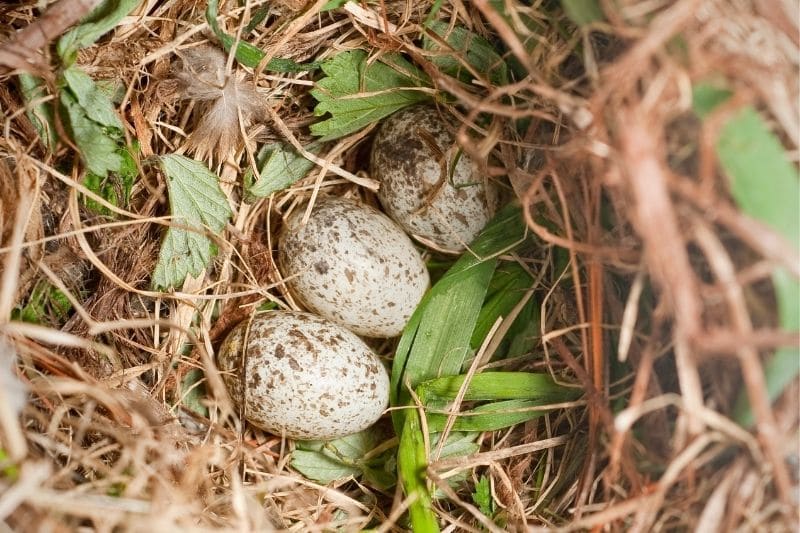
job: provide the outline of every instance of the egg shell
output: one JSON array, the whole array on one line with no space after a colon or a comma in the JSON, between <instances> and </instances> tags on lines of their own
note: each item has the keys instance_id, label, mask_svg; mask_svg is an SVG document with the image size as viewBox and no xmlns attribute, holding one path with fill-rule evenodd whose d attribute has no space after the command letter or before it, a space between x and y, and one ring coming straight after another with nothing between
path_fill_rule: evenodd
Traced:
<instances>
[{"instance_id":1,"label":"egg shell","mask_svg":"<svg viewBox=\"0 0 800 533\"><path fill-rule=\"evenodd\" d=\"M383 122L373 142L370 162L371 176L380 182L378 195L385 212L409 233L442 249L450 251L461 251L477 236L494 214L498 201L497 187L482 175L477 164L458 148L454 138L455 124L445 120L435 106L410 106L393 114Z\"/></svg>"},{"instance_id":2,"label":"egg shell","mask_svg":"<svg viewBox=\"0 0 800 533\"><path fill-rule=\"evenodd\" d=\"M386 370L379 359L361 339L343 327L309 313L290 311L269 311L242 322L233 329L222 344L218 353L218 366L225 384L233 400L243 412L243 417L253 425L272 433L300 440L331 440L361 431L376 422L388 404L389 378Z\"/></svg>"},{"instance_id":3,"label":"egg shell","mask_svg":"<svg viewBox=\"0 0 800 533\"><path fill-rule=\"evenodd\" d=\"M417 249L400 227L377 209L350 199L328 197L316 201L307 224L301 225L304 209L298 209L287 219L280 241L279 265L293 294L307 309L346 327L357 334L370 337L389 338L400 334L429 286L429 275Z\"/></svg>"}]
</instances>

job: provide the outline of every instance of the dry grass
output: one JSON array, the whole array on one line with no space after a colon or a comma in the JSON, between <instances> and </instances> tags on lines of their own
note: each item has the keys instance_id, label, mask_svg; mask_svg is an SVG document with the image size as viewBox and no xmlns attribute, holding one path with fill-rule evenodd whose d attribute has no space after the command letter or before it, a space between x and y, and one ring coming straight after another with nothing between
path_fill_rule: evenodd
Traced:
<instances>
[{"instance_id":1,"label":"dry grass","mask_svg":"<svg viewBox=\"0 0 800 533\"><path fill-rule=\"evenodd\" d=\"M734 103L753 103L768 118L796 163L800 139L797 84L799 35L796 7L787 1L627 1L602 24L580 30L537 0L531 8L508 0L509 20L498 17L486 1L444 2L439 17L501 43L532 74L508 87L460 82L437 71L416 39L431 3L387 0L319 14L323 2L223 2L222 27L235 34L259 8L269 6L267 19L245 38L272 57L321 61L345 50L402 51L432 77L436 89L455 95L464 148L486 161L489 176L508 176L509 190L523 201L530 229L545 243L534 267L547 269L533 288L542 305L542 341L533 357L507 363L509 369L546 369L585 388L585 399L530 423L483 436L479 455L432 462L429 476L447 495L435 508L449 531L497 528L472 505L470 482L453 489L443 480L461 471L472 481L485 474L509 530L789 530L796 526L798 499L798 382L772 406L766 401L761 359L775 347L798 344L796 334L779 331L769 274L776 263L798 274L797 250L735 209L712 150L720 118L699 125L691 113L691 86L698 80L723 74L735 90ZM116 220L90 213L79 198L81 167L73 149L63 143L55 154L44 151L27 116L13 75L0 77L4 134L0 140L0 236L2 240L0 425L0 526L21 531L329 530L403 529L404 496L348 479L328 487L309 482L288 466L292 443L245 426L228 400L212 358L224 333L264 302L294 308L271 258L280 215L319 191L373 200L364 171L369 135L357 134L330 144L320 156L326 165L277 196L250 204L240 201L241 176L258 142L289 137L305 146L314 103L308 92L315 74L278 74L232 66L253 107L268 101L266 117L255 112L220 145L202 143L204 105L175 71L199 45L216 44L204 20L204 8L189 0L146 2L99 43L81 52L78 62L93 78L118 80L126 93L120 107L128 136L141 144L141 171L127 206L115 208ZM234 209L234 220L218 239L220 253L208 275L167 294L149 290L167 209L164 178L145 161L151 155L190 150L212 162ZM9 320L42 279L68 294L75 311L66 319L54 312L38 326ZM6 34L39 21L41 1L0 6ZM192 369L203 369L207 417L190 408L183 385ZM758 424L751 430L731 421L734 400L743 388L750 397ZM530 54L515 11L524 12L542 24ZM555 271L559 253L570 259L567 270ZM391 342L375 347L390 357Z\"/></svg>"}]
</instances>

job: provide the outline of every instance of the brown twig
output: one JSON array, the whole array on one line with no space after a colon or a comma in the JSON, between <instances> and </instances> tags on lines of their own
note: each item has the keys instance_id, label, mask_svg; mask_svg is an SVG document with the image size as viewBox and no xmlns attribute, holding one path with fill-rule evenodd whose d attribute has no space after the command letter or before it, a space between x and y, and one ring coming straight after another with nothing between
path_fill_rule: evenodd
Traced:
<instances>
[{"instance_id":1,"label":"brown twig","mask_svg":"<svg viewBox=\"0 0 800 533\"><path fill-rule=\"evenodd\" d=\"M14 69L42 76L47 70L47 66L37 52L99 5L102 0L61 0L49 8L42 16L17 33L7 42L0 47L0 76Z\"/></svg>"}]
</instances>

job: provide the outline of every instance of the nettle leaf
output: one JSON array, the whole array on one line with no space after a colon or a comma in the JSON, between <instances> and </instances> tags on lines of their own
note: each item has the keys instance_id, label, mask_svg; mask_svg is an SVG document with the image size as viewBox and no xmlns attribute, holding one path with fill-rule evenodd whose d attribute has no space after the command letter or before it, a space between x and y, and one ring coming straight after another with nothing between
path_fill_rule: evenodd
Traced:
<instances>
[{"instance_id":1,"label":"nettle leaf","mask_svg":"<svg viewBox=\"0 0 800 533\"><path fill-rule=\"evenodd\" d=\"M59 40L57 46L57 52L64 62L68 64L73 63L78 50L91 45L104 34L111 30L126 16L141 3L141 0L106 0L87 16L83 23L64 34Z\"/></svg>"},{"instance_id":2,"label":"nettle leaf","mask_svg":"<svg viewBox=\"0 0 800 533\"><path fill-rule=\"evenodd\" d=\"M486 39L462 27L456 26L451 29L448 24L442 21L432 21L427 26L428 31L433 33L446 43L445 45L425 34L423 40L424 48L438 54L431 57L431 61L444 72L455 77L468 80L474 78L465 67L464 63L470 66L481 76L486 75L494 85L505 85L509 83L508 67L505 62Z\"/></svg>"},{"instance_id":3,"label":"nettle leaf","mask_svg":"<svg viewBox=\"0 0 800 533\"><path fill-rule=\"evenodd\" d=\"M98 87L89 75L74 66L63 71L64 78L69 88L90 119L103 126L122 130L123 126L116 113L113 104L105 92Z\"/></svg>"},{"instance_id":4,"label":"nettle leaf","mask_svg":"<svg viewBox=\"0 0 800 533\"><path fill-rule=\"evenodd\" d=\"M494 506L489 479L485 476L481 476L479 480L475 485L475 489L472 495L473 501L478 505L480 512L487 516L492 516L494 511Z\"/></svg>"},{"instance_id":5,"label":"nettle leaf","mask_svg":"<svg viewBox=\"0 0 800 533\"><path fill-rule=\"evenodd\" d=\"M134 141L132 147L120 147L117 152L121 159L119 170L105 177L100 176L88 171L82 184L115 206L127 206L135 179L138 175L138 168L133 154L139 151L139 141ZM87 197L85 201L87 207L94 212L105 216L116 217L117 215L104 206L92 199Z\"/></svg>"},{"instance_id":6,"label":"nettle leaf","mask_svg":"<svg viewBox=\"0 0 800 533\"><path fill-rule=\"evenodd\" d=\"M122 134L123 126L114 109L114 105L109 98L86 73L75 67L71 67L64 70L62 74L63 88L60 93L60 108L65 117L68 128L85 164L91 173L102 179L110 172L118 172L123 164L123 157L121 153L124 149Z\"/></svg>"},{"instance_id":7,"label":"nettle leaf","mask_svg":"<svg viewBox=\"0 0 800 533\"><path fill-rule=\"evenodd\" d=\"M63 90L60 96L61 107L66 116L70 132L83 160L90 172L103 177L110 171L115 172L119 170L123 160L118 153L119 143L114 138L110 137L104 127L90 118L71 91Z\"/></svg>"},{"instance_id":8,"label":"nettle leaf","mask_svg":"<svg viewBox=\"0 0 800 533\"><path fill-rule=\"evenodd\" d=\"M201 273L210 263L217 250L216 246L206 235L206 231L217 233L222 231L232 215L227 199L219 185L219 178L202 163L181 155L172 154L159 157L159 161L167 179L171 214L176 225L187 226L195 231L172 226L168 230L163 242L153 277L153 285L157 288L166 288L179 286L189 274L195 276Z\"/></svg>"},{"instance_id":9,"label":"nettle leaf","mask_svg":"<svg viewBox=\"0 0 800 533\"><path fill-rule=\"evenodd\" d=\"M332 115L327 120L311 125L311 132L326 141L350 134L403 108L430 99L430 95L413 88L430 85L427 76L398 54L387 54L370 62L366 51L355 50L340 53L321 65L326 77L320 80L311 93L318 102L314 110L315 116ZM361 93L380 93L359 97Z\"/></svg>"},{"instance_id":10,"label":"nettle leaf","mask_svg":"<svg viewBox=\"0 0 800 533\"><path fill-rule=\"evenodd\" d=\"M298 153L290 146L281 144L273 147L269 147L259 155L263 157L263 164L260 169L260 178L247 189L248 194L257 197L266 197L290 186L303 177L313 168L315 164ZM317 142L306 148L310 151L316 153L320 146Z\"/></svg>"},{"instance_id":11,"label":"nettle leaf","mask_svg":"<svg viewBox=\"0 0 800 533\"><path fill-rule=\"evenodd\" d=\"M309 479L326 484L349 477L359 477L363 475L378 486L386 488L392 486L395 481L394 476L389 473L387 467L394 467L393 454L389 451L365 462L364 457L383 440L375 428L369 428L358 433L328 442L307 441L298 443L298 449L293 452L291 465Z\"/></svg>"},{"instance_id":12,"label":"nettle leaf","mask_svg":"<svg viewBox=\"0 0 800 533\"><path fill-rule=\"evenodd\" d=\"M361 474L361 469L354 465L349 465L344 463L338 459L320 451L298 450L293 451L291 466L297 470L306 477L321 484L326 484L349 477L356 477Z\"/></svg>"}]
</instances>

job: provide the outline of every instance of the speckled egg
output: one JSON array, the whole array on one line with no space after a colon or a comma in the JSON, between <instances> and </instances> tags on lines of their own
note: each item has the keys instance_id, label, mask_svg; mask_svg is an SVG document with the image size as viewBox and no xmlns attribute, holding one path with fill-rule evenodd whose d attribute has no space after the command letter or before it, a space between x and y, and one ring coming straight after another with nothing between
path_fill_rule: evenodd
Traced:
<instances>
[{"instance_id":1,"label":"speckled egg","mask_svg":"<svg viewBox=\"0 0 800 533\"><path fill-rule=\"evenodd\" d=\"M286 221L280 240L279 265L292 293L307 309L346 327L357 334L370 337L389 338L400 334L429 285L429 275L420 255L407 235L388 217L374 208L350 199L328 197L317 200L307 224L301 225L304 209L297 209Z\"/></svg>"},{"instance_id":2,"label":"speckled egg","mask_svg":"<svg viewBox=\"0 0 800 533\"><path fill-rule=\"evenodd\" d=\"M378 358L361 339L343 327L309 313L289 311L271 311L256 315L252 320L245 320L233 329L222 344L218 353L218 366L227 389L249 423L274 434L300 440L331 440L358 432L372 425L381 415L388 403L389 382L388 373Z\"/></svg>"},{"instance_id":3,"label":"speckled egg","mask_svg":"<svg viewBox=\"0 0 800 533\"><path fill-rule=\"evenodd\" d=\"M373 142L370 164L372 177L380 182L379 197L385 211L407 231L422 241L448 251L460 251L476 237L493 215L498 203L498 192L494 184L485 178L476 163L460 150L454 139L455 124L447 121L435 107L423 105L410 107L393 114L383 122Z\"/></svg>"}]
</instances>

